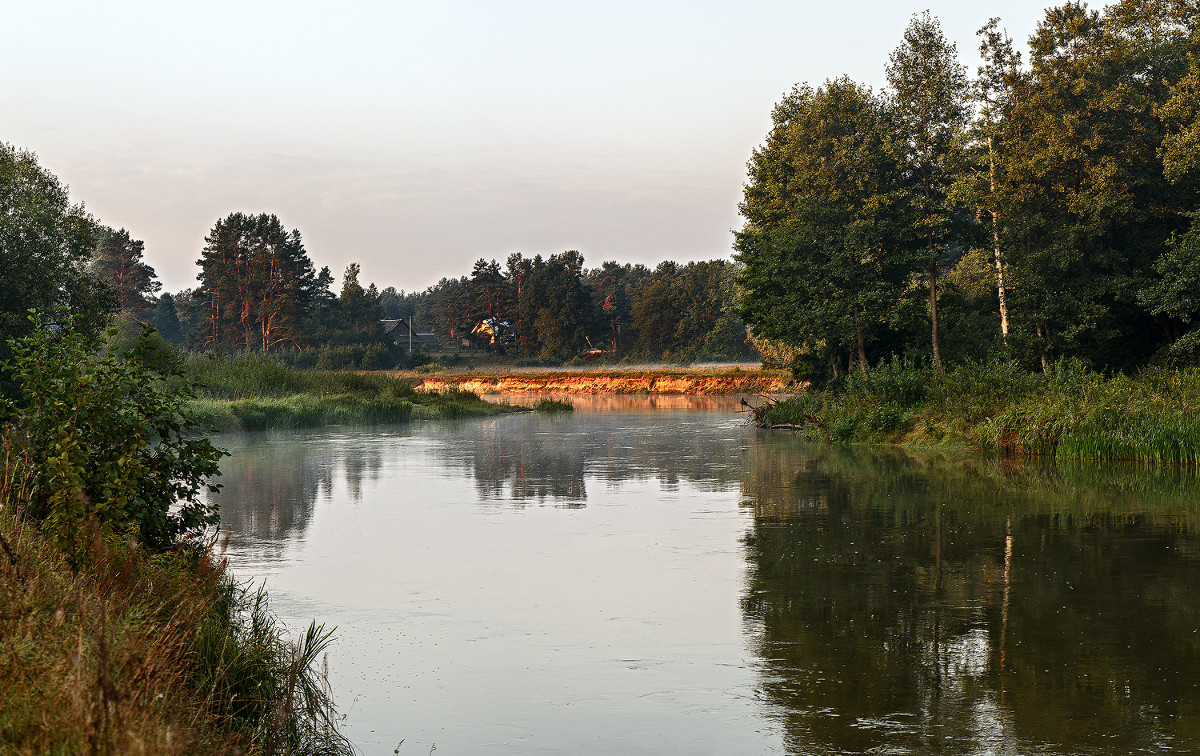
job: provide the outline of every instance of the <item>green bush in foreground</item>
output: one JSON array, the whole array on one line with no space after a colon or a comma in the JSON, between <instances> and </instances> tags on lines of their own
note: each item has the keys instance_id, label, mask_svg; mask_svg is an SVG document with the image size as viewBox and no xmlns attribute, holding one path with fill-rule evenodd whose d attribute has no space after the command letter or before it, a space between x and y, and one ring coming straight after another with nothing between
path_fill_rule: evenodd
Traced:
<instances>
[{"instance_id":1,"label":"green bush in foreground","mask_svg":"<svg viewBox=\"0 0 1200 756\"><path fill-rule=\"evenodd\" d=\"M128 351L101 343L98 350L69 326L56 333L41 330L9 344L13 358L2 367L18 393L0 405L3 461L0 494L0 642L6 656L0 674L0 753L333 754L351 751L338 726L325 677L318 664L331 634L315 624L299 639L291 642L266 608L265 595L237 585L201 536L216 520L216 512L200 498L223 453L198 432L203 426L185 407L191 385L146 329Z\"/></svg>"},{"instance_id":2,"label":"green bush in foreground","mask_svg":"<svg viewBox=\"0 0 1200 756\"><path fill-rule=\"evenodd\" d=\"M968 446L1003 454L1048 456L1058 459L1124 460L1157 463L1200 464L1200 370L1150 368L1133 377L1122 375L1106 377L1076 362L1061 361L1046 374L1030 374L1011 362L964 364L941 375L925 367L895 361L852 376L824 390L812 390L759 411L760 424L824 427L837 443L905 443Z\"/></svg>"},{"instance_id":3,"label":"green bush in foreground","mask_svg":"<svg viewBox=\"0 0 1200 756\"><path fill-rule=\"evenodd\" d=\"M192 386L160 351L148 327L129 350L115 355L92 351L95 345L68 324L58 333L41 330L9 343L13 358L3 366L16 387L17 399L0 402L6 470L2 485L6 504L23 518L40 524L71 553L80 552L86 522L94 522L102 537L131 534L153 549L164 549L196 536L217 522L217 514L201 498L202 491L216 489L205 481L218 473L218 460L225 454L200 433L206 427L184 407Z\"/></svg>"}]
</instances>

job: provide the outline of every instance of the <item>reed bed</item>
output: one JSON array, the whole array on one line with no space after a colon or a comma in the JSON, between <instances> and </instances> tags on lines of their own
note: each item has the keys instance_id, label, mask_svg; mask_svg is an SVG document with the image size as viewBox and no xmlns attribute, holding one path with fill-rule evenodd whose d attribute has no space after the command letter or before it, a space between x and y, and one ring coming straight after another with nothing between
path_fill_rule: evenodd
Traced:
<instances>
[{"instance_id":1,"label":"reed bed","mask_svg":"<svg viewBox=\"0 0 1200 756\"><path fill-rule=\"evenodd\" d=\"M535 411L545 413L570 413L575 411L575 407L570 401L551 398L543 398L536 403L533 408Z\"/></svg>"}]
</instances>

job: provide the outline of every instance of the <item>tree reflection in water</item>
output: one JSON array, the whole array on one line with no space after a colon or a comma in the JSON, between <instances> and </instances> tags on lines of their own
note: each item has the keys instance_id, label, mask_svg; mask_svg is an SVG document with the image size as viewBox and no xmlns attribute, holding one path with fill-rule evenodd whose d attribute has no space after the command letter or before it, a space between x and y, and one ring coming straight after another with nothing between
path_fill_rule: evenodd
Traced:
<instances>
[{"instance_id":1,"label":"tree reflection in water","mask_svg":"<svg viewBox=\"0 0 1200 756\"><path fill-rule=\"evenodd\" d=\"M222 490L215 500L219 503L222 527L227 528L233 545L254 544L260 548L268 545L278 551L287 540L302 538L309 525L318 499L329 499L339 479L345 485L347 497L353 502L361 498L363 481L373 479L383 462L383 446L367 444L347 448L344 438L334 433L293 432L279 431L267 433L249 433L219 438L218 444L228 447L233 454L222 462L220 480Z\"/></svg>"},{"instance_id":2,"label":"tree reflection in water","mask_svg":"<svg viewBox=\"0 0 1200 756\"><path fill-rule=\"evenodd\" d=\"M672 490L683 480L704 490L722 491L735 489L740 483L745 456L744 429L737 424L716 431L703 415L678 412L671 423L644 423L625 415L592 415L583 423L570 416L547 416L503 418L473 426L466 434L445 439L444 452L473 475L480 500L501 503L549 502L563 506L584 506L587 499L588 478L616 485L629 480L658 480L665 489Z\"/></svg>"},{"instance_id":3,"label":"tree reflection in water","mask_svg":"<svg viewBox=\"0 0 1200 756\"><path fill-rule=\"evenodd\" d=\"M1195 588L1200 568L1200 484L1194 469L1020 463L961 454L832 449L808 444L791 435L750 430L730 415L660 409L653 417L622 412L576 416L524 416L396 429L332 430L234 437L235 454L224 463L222 514L239 542L268 556L303 537L320 502L358 502L362 490L376 491L375 508L390 511L393 497L407 497L409 474L427 481L470 478L476 498L464 504L584 506L590 486L619 492L627 481L656 481L661 490L696 489L739 497L744 509L746 583L740 610L765 715L777 721L789 753L1114 753L1200 749L1200 607Z\"/></svg>"},{"instance_id":4,"label":"tree reflection in water","mask_svg":"<svg viewBox=\"0 0 1200 756\"><path fill-rule=\"evenodd\" d=\"M1125 471L1109 467L1021 465L954 455L915 456L895 451L823 451L786 436L764 435L753 449L744 485L745 502L756 514L745 544L750 570L742 611L756 652L763 660L762 693L784 725L789 753L895 752L922 753L1119 753L1200 747L1200 693L1195 672L1200 666L1200 604L1194 600L1200 541L1197 537L1196 473L1177 469Z\"/></svg>"}]
</instances>

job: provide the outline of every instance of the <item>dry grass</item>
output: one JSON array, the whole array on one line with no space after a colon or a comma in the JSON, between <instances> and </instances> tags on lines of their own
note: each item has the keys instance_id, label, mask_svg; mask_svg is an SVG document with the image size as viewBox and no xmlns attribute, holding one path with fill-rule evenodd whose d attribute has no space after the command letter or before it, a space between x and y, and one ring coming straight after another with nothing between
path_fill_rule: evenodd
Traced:
<instances>
[{"instance_id":1,"label":"dry grass","mask_svg":"<svg viewBox=\"0 0 1200 756\"><path fill-rule=\"evenodd\" d=\"M0 702L0 753L31 754L275 754L305 752L348 752L348 746L335 729L329 696L316 662L329 636L315 627L298 643L287 643L265 606L264 595L239 588L212 555L181 552L152 554L129 542L105 543L94 537L88 566L72 570L62 553L34 530L0 511L0 525L7 548L0 550Z\"/></svg>"}]
</instances>

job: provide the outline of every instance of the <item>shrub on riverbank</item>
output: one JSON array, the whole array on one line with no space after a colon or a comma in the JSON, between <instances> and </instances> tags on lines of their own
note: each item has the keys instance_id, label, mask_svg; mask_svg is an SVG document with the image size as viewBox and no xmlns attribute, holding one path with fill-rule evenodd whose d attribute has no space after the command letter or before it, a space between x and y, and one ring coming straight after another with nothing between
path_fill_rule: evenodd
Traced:
<instances>
[{"instance_id":1,"label":"shrub on riverbank","mask_svg":"<svg viewBox=\"0 0 1200 756\"><path fill-rule=\"evenodd\" d=\"M348 753L350 747L338 731L326 679L319 664L330 633L314 625L296 642L289 642L267 609L265 594L236 584L221 562L206 552L156 552L123 540L94 538L87 549L86 568L72 567L65 551L36 528L14 520L7 502L0 523L8 547L0 556L0 633L7 658L0 671L0 751L17 753L172 754L217 754Z\"/></svg>"},{"instance_id":2,"label":"shrub on riverbank","mask_svg":"<svg viewBox=\"0 0 1200 756\"><path fill-rule=\"evenodd\" d=\"M201 538L217 517L200 495L222 452L203 436L203 424L184 406L191 384L146 331L128 351L83 338L68 323L56 333L43 330L9 344L13 359L2 367L11 393L0 401L0 643L6 658L0 669L0 751L34 753L338 753L350 750L337 728L324 676L316 666L330 634L315 625L296 643L289 642L266 609L265 596L242 589L229 578Z\"/></svg>"},{"instance_id":3,"label":"shrub on riverbank","mask_svg":"<svg viewBox=\"0 0 1200 756\"><path fill-rule=\"evenodd\" d=\"M259 355L224 357L193 355L183 359L183 371L200 382L196 400L190 406L195 412L218 427L251 430L297 427L312 427L335 424L369 424L399 422L416 418L447 417L468 417L514 411L511 407L484 402L478 395L466 391L422 392L413 390L411 380L386 373L362 373L299 369Z\"/></svg>"},{"instance_id":4,"label":"shrub on riverbank","mask_svg":"<svg viewBox=\"0 0 1200 756\"><path fill-rule=\"evenodd\" d=\"M1104 376L1070 361L1059 362L1046 374L1032 374L1009 362L965 364L939 375L931 369L896 360L871 368L866 376L856 373L823 390L809 390L797 397L764 408L757 413L761 424L824 427L833 441L841 443L903 443L969 446L1004 454L1049 456L1059 459L1103 459L1166 463L1200 464L1200 370L1150 368L1135 376Z\"/></svg>"}]
</instances>

